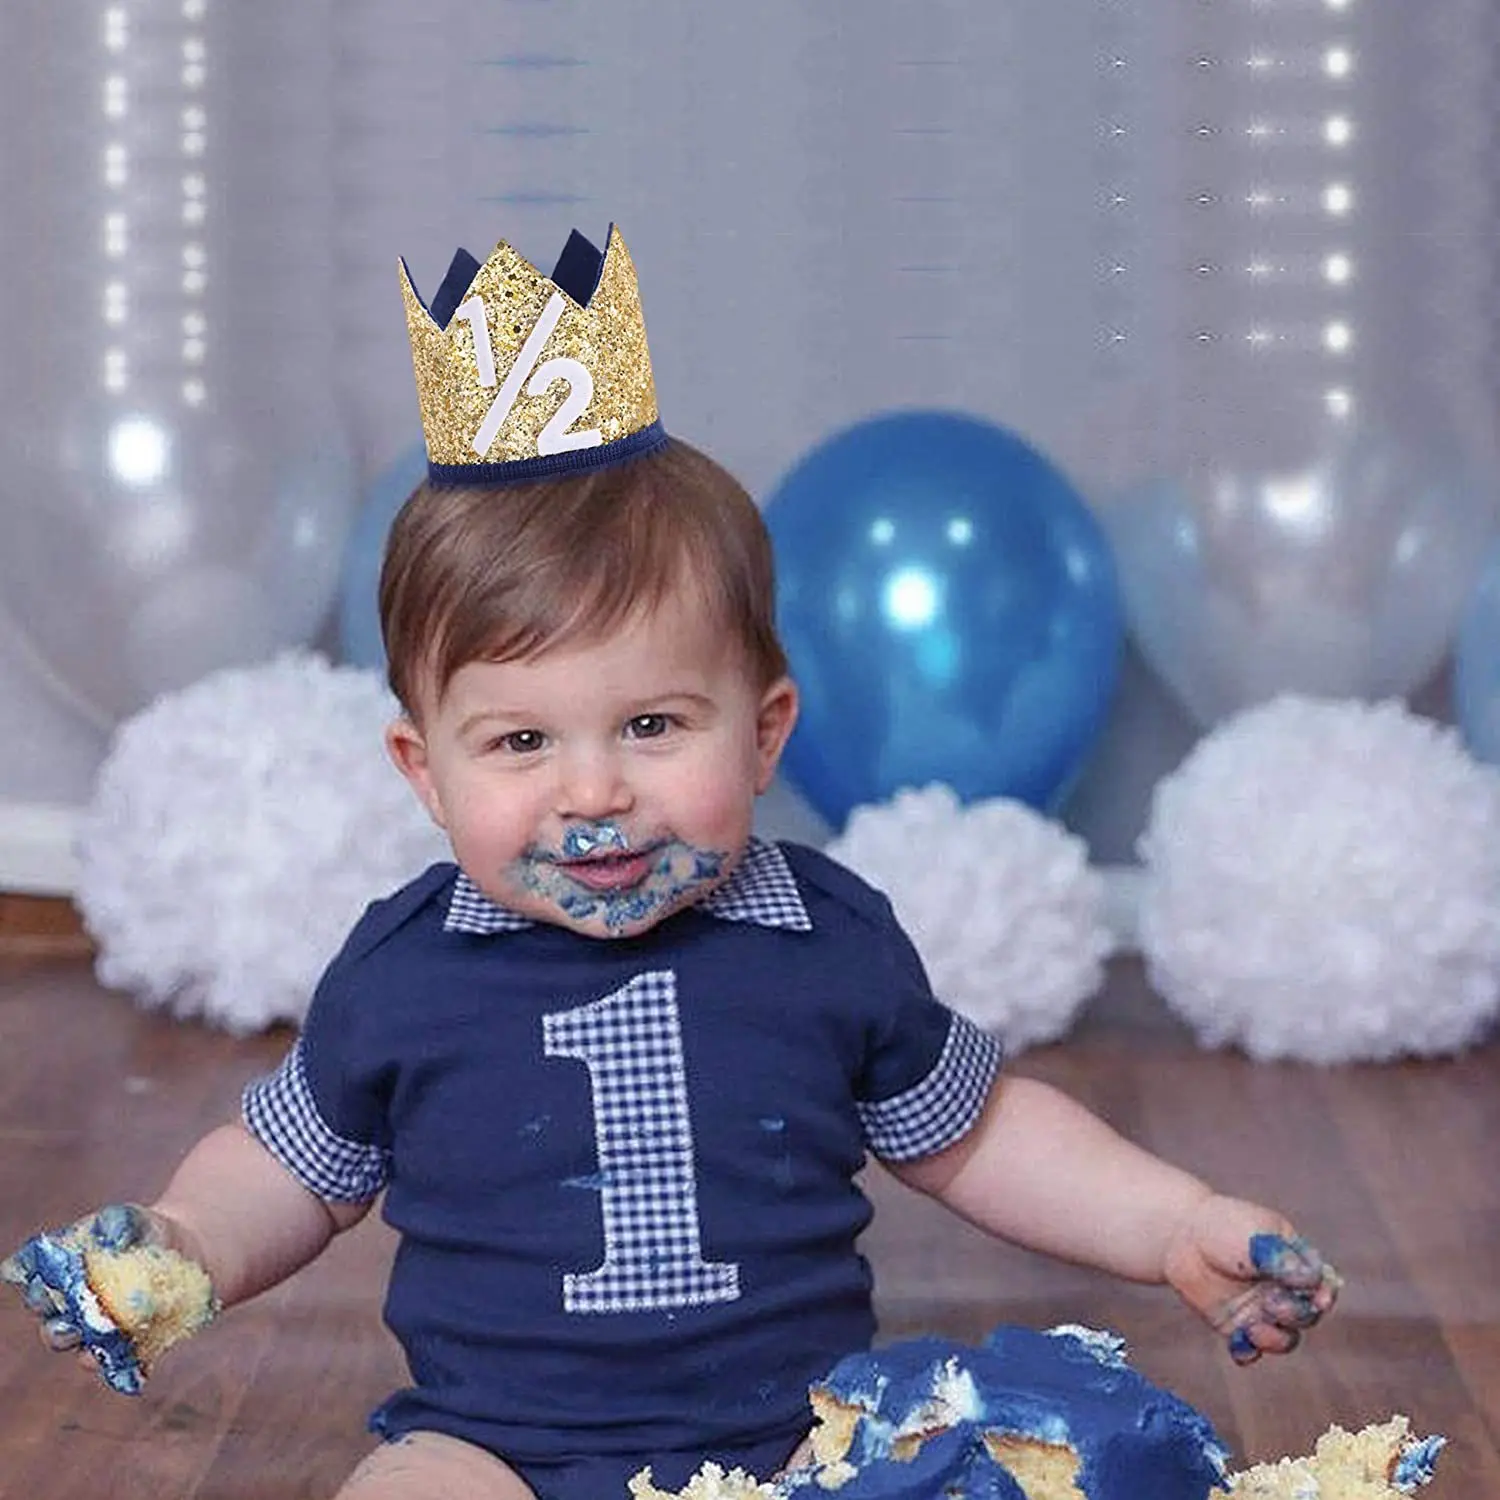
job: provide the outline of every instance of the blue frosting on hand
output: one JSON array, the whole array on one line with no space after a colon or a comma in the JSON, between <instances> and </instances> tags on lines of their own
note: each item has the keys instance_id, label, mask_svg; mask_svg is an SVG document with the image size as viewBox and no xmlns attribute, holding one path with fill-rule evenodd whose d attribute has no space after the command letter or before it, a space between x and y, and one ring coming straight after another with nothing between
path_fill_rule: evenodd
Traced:
<instances>
[{"instance_id":1,"label":"blue frosting on hand","mask_svg":"<svg viewBox=\"0 0 1500 1500\"><path fill-rule=\"evenodd\" d=\"M113 1253L138 1247L149 1240L151 1227L150 1221L144 1210L134 1204L111 1204L100 1209L95 1215L89 1227L90 1237L99 1248Z\"/></svg>"},{"instance_id":2,"label":"blue frosting on hand","mask_svg":"<svg viewBox=\"0 0 1500 1500\"><path fill-rule=\"evenodd\" d=\"M1291 1287L1315 1287L1326 1272L1320 1253L1305 1239L1299 1236L1290 1239L1274 1233L1265 1232L1252 1235L1249 1246L1251 1262L1257 1273Z\"/></svg>"},{"instance_id":3,"label":"blue frosting on hand","mask_svg":"<svg viewBox=\"0 0 1500 1500\"><path fill-rule=\"evenodd\" d=\"M1253 1340L1248 1327L1240 1326L1233 1329L1228 1338L1227 1343L1231 1357L1238 1363L1250 1362L1259 1357L1259 1351Z\"/></svg>"},{"instance_id":4,"label":"blue frosting on hand","mask_svg":"<svg viewBox=\"0 0 1500 1500\"><path fill-rule=\"evenodd\" d=\"M6 1279L21 1285L27 1303L34 1311L51 1314L48 1324L64 1323L78 1334L80 1345L94 1357L108 1386L121 1394L139 1395L144 1383L143 1371L132 1340L107 1316L88 1287L84 1255L78 1247L45 1233L30 1238L6 1263ZM100 1244L109 1244L109 1236L127 1233L126 1226L113 1220L100 1227L96 1218L93 1236ZM123 1245L137 1242L139 1235L136 1225L136 1239L122 1240Z\"/></svg>"}]
</instances>

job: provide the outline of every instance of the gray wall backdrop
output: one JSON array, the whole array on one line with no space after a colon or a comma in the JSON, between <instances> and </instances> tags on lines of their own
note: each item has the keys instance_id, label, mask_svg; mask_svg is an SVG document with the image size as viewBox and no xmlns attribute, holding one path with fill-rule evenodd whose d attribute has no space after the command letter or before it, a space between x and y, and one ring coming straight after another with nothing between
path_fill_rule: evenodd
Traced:
<instances>
[{"instance_id":1,"label":"gray wall backdrop","mask_svg":"<svg viewBox=\"0 0 1500 1500\"><path fill-rule=\"evenodd\" d=\"M1316 334L1332 303L1314 260L1329 182L1353 184L1360 209L1342 229L1365 274L1338 306L1357 315L1359 338L1338 376L1361 400L1434 403L1479 429L1494 424L1495 20L1489 0L1382 6L1371 0L433 0L333 0L342 38L332 108L338 146L329 190L338 209L334 326L344 358L342 395L366 479L378 473L419 434L394 263L403 254L429 294L458 243L483 256L500 236L546 267L574 225L597 237L618 221L638 262L665 423L727 463L760 498L814 441L871 412L911 405L958 407L1016 428L1067 469L1093 503L1106 506L1112 486L1155 465L1196 400L1324 399L1329 372ZM1127 858L1153 781L1190 747L1196 733L1137 660L1129 661L1115 722L1067 814L1105 861ZM53 747L18 774L21 795L81 801L100 743L29 684L28 724ZM775 830L817 834L817 821L781 788L766 809ZM1329 117L1355 121L1353 143L1329 143ZM21 669L0 661L0 688Z\"/></svg>"}]
</instances>

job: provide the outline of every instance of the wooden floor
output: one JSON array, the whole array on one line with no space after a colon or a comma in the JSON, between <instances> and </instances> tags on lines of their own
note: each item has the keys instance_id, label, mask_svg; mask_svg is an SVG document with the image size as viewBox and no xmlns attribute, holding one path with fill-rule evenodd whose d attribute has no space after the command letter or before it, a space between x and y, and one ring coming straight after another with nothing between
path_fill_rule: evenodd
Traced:
<instances>
[{"instance_id":1,"label":"wooden floor","mask_svg":"<svg viewBox=\"0 0 1500 1500\"><path fill-rule=\"evenodd\" d=\"M1404 1410L1418 1428L1450 1437L1431 1500L1500 1498L1500 1043L1450 1063L1322 1071L1199 1053L1126 965L1066 1044L1025 1055L1016 1066L1068 1088L1135 1137L1228 1188L1282 1205L1327 1251L1348 1279L1340 1311L1295 1357L1240 1370L1166 1292L1122 1285L995 1245L880 1176L869 1184L880 1210L867 1244L882 1288L883 1329L891 1335L926 1329L975 1339L996 1322L1083 1322L1123 1332L1141 1369L1207 1411L1242 1461L1304 1451L1330 1422L1354 1427ZM13 1500L318 1500L331 1494L365 1447L364 1414L401 1376L398 1356L377 1321L383 1275L392 1246L383 1225L366 1223L293 1281L240 1310L163 1363L143 1399L118 1398L69 1360L44 1354L16 1298L0 1303L0 1497ZM84 959L0 960L0 1247L112 1198L150 1196L197 1134L233 1111L241 1083L279 1058L286 1035L238 1040L134 1009L128 1000L97 989Z\"/></svg>"}]
</instances>

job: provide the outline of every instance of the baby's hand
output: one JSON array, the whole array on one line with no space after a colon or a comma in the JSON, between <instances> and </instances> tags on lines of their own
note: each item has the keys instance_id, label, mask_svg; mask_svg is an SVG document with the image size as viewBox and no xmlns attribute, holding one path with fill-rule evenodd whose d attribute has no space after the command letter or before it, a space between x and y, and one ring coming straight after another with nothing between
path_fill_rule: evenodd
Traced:
<instances>
[{"instance_id":1,"label":"baby's hand","mask_svg":"<svg viewBox=\"0 0 1500 1500\"><path fill-rule=\"evenodd\" d=\"M91 1250L117 1253L142 1246L163 1244L162 1231L147 1211L135 1204L110 1205L62 1230L34 1235L0 1265L0 1278L16 1286L30 1309L40 1317L42 1342L55 1351L79 1350L96 1362L107 1384L125 1394L139 1394L144 1376L132 1338L109 1316L88 1283L84 1256Z\"/></svg>"},{"instance_id":2,"label":"baby's hand","mask_svg":"<svg viewBox=\"0 0 1500 1500\"><path fill-rule=\"evenodd\" d=\"M1166 1280L1194 1309L1227 1338L1230 1355L1239 1364L1251 1364L1264 1353L1288 1353L1297 1347L1303 1331L1315 1325L1335 1304L1342 1280L1320 1253L1279 1216L1249 1203L1216 1196L1206 1199L1172 1240L1166 1256Z\"/></svg>"}]
</instances>

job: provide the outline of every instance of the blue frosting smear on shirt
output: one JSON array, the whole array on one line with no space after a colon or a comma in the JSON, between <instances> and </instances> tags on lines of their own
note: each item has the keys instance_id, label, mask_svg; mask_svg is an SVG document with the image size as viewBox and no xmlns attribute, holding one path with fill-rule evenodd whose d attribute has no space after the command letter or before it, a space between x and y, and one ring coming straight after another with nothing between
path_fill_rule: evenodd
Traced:
<instances>
[{"instance_id":1,"label":"blue frosting smear on shirt","mask_svg":"<svg viewBox=\"0 0 1500 1500\"><path fill-rule=\"evenodd\" d=\"M1045 1332L1008 1325L999 1327L977 1348L934 1337L907 1341L842 1360L820 1386L824 1392L862 1412L848 1459L859 1472L839 1489L840 1500L913 1500L940 1495L970 1500L1015 1500L1024 1494L984 1445L985 1433L1013 1435L1070 1447L1080 1460L1076 1483L1090 1500L1203 1500L1225 1476L1226 1451L1209 1421L1186 1402L1154 1385L1126 1365L1120 1340L1091 1330L1067 1327ZM940 1428L907 1462L891 1458L893 1440Z\"/></svg>"}]
</instances>

